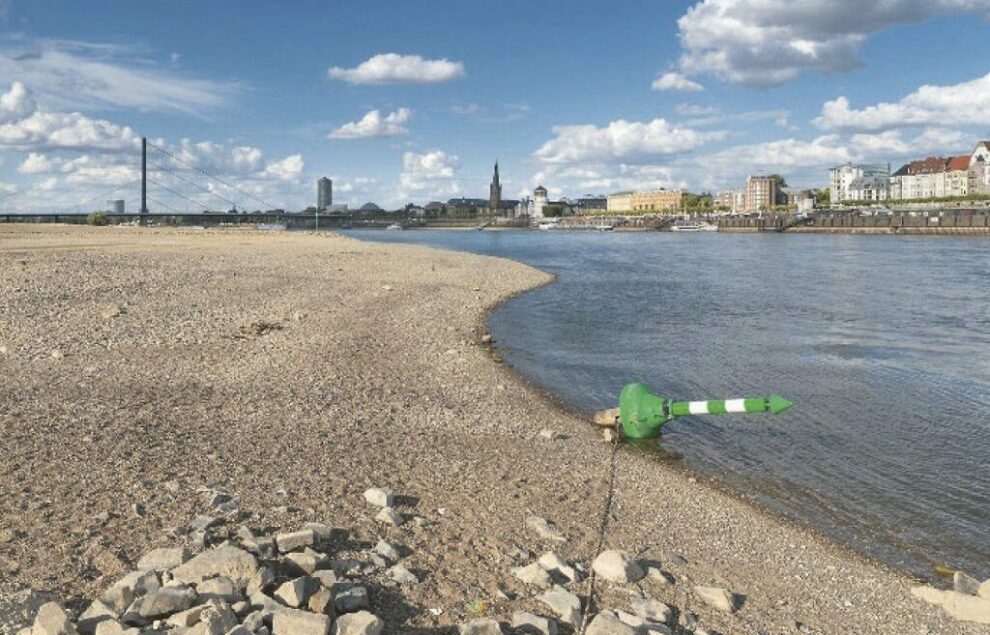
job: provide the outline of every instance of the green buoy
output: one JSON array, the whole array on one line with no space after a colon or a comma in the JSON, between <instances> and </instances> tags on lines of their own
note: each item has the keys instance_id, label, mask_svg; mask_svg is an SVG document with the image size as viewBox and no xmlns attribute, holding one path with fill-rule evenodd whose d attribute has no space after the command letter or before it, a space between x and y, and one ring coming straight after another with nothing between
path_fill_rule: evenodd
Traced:
<instances>
[{"instance_id":1,"label":"green buoy","mask_svg":"<svg viewBox=\"0 0 990 635\"><path fill-rule=\"evenodd\" d=\"M703 401L674 401L652 393L647 386L641 383L634 383L624 387L620 395L618 414L625 435L630 438L639 439L651 438L660 435L662 426L678 416L735 413L757 413L768 412L776 415L790 408L793 404L780 396L760 397Z\"/></svg>"}]
</instances>

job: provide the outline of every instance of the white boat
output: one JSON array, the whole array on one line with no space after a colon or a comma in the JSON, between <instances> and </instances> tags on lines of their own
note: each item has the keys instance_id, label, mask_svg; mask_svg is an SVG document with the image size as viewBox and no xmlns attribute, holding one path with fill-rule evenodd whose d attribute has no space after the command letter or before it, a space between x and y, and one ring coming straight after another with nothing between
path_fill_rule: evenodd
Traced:
<instances>
[{"instance_id":1,"label":"white boat","mask_svg":"<svg viewBox=\"0 0 990 635\"><path fill-rule=\"evenodd\" d=\"M385 229L394 231L401 230L403 229L402 225L398 223L394 223L390 225Z\"/></svg>"},{"instance_id":2,"label":"white boat","mask_svg":"<svg viewBox=\"0 0 990 635\"><path fill-rule=\"evenodd\" d=\"M537 227L541 231L546 231L555 230L559 228L556 222L547 221L539 223Z\"/></svg>"},{"instance_id":3,"label":"white boat","mask_svg":"<svg viewBox=\"0 0 990 635\"><path fill-rule=\"evenodd\" d=\"M598 231L613 231L615 226L611 225L604 224L602 225L598 225L593 228L597 230Z\"/></svg>"},{"instance_id":4,"label":"white boat","mask_svg":"<svg viewBox=\"0 0 990 635\"><path fill-rule=\"evenodd\" d=\"M688 222L678 221L671 227L671 231L682 232L711 232L718 231L718 226L704 221L698 222Z\"/></svg>"}]
</instances>

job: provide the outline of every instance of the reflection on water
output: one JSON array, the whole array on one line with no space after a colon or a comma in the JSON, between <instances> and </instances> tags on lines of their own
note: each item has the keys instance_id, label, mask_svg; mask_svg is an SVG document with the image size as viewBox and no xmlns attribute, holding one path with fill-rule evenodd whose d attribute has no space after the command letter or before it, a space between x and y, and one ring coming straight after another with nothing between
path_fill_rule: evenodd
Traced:
<instances>
[{"instance_id":1,"label":"reflection on water","mask_svg":"<svg viewBox=\"0 0 990 635\"><path fill-rule=\"evenodd\" d=\"M510 301L492 316L490 326L507 360L529 378L583 411L612 407L623 384L641 380L666 397L697 399L779 393L797 406L781 416L689 417L664 427L664 451L683 456L687 466L722 479L739 490L854 547L924 576L935 563L957 566L984 577L990 574L990 352L990 243L983 239L933 237L406 231L385 233L352 232L361 238L419 243L514 258L558 275L558 282Z\"/></svg>"}]
</instances>

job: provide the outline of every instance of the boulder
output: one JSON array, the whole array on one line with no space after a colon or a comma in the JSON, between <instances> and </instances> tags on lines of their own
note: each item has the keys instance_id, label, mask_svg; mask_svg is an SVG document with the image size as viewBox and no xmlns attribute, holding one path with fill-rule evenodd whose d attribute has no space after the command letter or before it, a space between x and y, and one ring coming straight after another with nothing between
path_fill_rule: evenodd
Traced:
<instances>
[{"instance_id":1,"label":"boulder","mask_svg":"<svg viewBox=\"0 0 990 635\"><path fill-rule=\"evenodd\" d=\"M195 584L212 577L225 576L229 578L240 588L246 587L258 569L258 563L254 556L244 550L228 545L202 552L190 560L172 570L173 576L177 581Z\"/></svg>"},{"instance_id":2,"label":"boulder","mask_svg":"<svg viewBox=\"0 0 990 635\"><path fill-rule=\"evenodd\" d=\"M513 613L511 625L515 632L530 635L557 635L557 626L556 621L550 618L543 617L522 611L517 611Z\"/></svg>"},{"instance_id":3,"label":"boulder","mask_svg":"<svg viewBox=\"0 0 990 635\"><path fill-rule=\"evenodd\" d=\"M552 580L548 572L538 563L533 563L523 567L515 567L511 569L511 573L517 578L526 584L533 585L546 588L552 586Z\"/></svg>"},{"instance_id":4,"label":"boulder","mask_svg":"<svg viewBox=\"0 0 990 635\"><path fill-rule=\"evenodd\" d=\"M548 572L552 573L556 572L571 582L577 582L581 581L582 577L581 573L576 569L568 564L561 556L554 552L546 552L538 560L539 565Z\"/></svg>"},{"instance_id":5,"label":"boulder","mask_svg":"<svg viewBox=\"0 0 990 635\"><path fill-rule=\"evenodd\" d=\"M176 547L174 548L161 548L150 551L143 556L137 563L137 569L142 570L167 570L179 566L189 558L189 553L184 547Z\"/></svg>"},{"instance_id":6,"label":"boulder","mask_svg":"<svg viewBox=\"0 0 990 635\"><path fill-rule=\"evenodd\" d=\"M333 635L381 635L384 629L384 623L381 619L369 612L365 611L358 612L344 615L337 619L333 627Z\"/></svg>"},{"instance_id":7,"label":"boulder","mask_svg":"<svg viewBox=\"0 0 990 635\"><path fill-rule=\"evenodd\" d=\"M391 507L384 507L375 518L377 521L395 526L403 525L405 519Z\"/></svg>"},{"instance_id":8,"label":"boulder","mask_svg":"<svg viewBox=\"0 0 990 635\"><path fill-rule=\"evenodd\" d=\"M369 488L364 493L364 498L369 504L380 507L391 507L393 504L393 494L390 489L380 488Z\"/></svg>"},{"instance_id":9,"label":"boulder","mask_svg":"<svg viewBox=\"0 0 990 635\"><path fill-rule=\"evenodd\" d=\"M311 529L306 529L295 532L283 533L276 535L275 541L279 551L285 553L314 545L316 540L316 533Z\"/></svg>"},{"instance_id":10,"label":"boulder","mask_svg":"<svg viewBox=\"0 0 990 635\"><path fill-rule=\"evenodd\" d=\"M502 635L503 632L500 625L497 621L490 619L485 618L473 620L459 626L459 635Z\"/></svg>"},{"instance_id":11,"label":"boulder","mask_svg":"<svg viewBox=\"0 0 990 635\"><path fill-rule=\"evenodd\" d=\"M367 590L364 586L347 583L338 583L333 585L332 591L334 594L334 603L337 613L346 613L355 612L369 607L369 595Z\"/></svg>"},{"instance_id":12,"label":"boulder","mask_svg":"<svg viewBox=\"0 0 990 635\"><path fill-rule=\"evenodd\" d=\"M671 635L672 631L670 627L665 624L653 621L640 616L631 614L620 610L616 612L618 619L625 624L632 626L641 635L650 635L654 634L667 635Z\"/></svg>"},{"instance_id":13,"label":"boulder","mask_svg":"<svg viewBox=\"0 0 990 635\"><path fill-rule=\"evenodd\" d=\"M94 635L140 635L140 628L126 626L117 620L107 620L97 623Z\"/></svg>"},{"instance_id":14,"label":"boulder","mask_svg":"<svg viewBox=\"0 0 990 635\"><path fill-rule=\"evenodd\" d=\"M586 635L637 635L637 630L633 627L620 621L616 616L609 612L600 612L592 620L585 631Z\"/></svg>"},{"instance_id":15,"label":"boulder","mask_svg":"<svg viewBox=\"0 0 990 635\"><path fill-rule=\"evenodd\" d=\"M66 612L58 603L52 602L48 602L40 607L34 621L33 626L32 635L78 635L78 631L70 620L69 616Z\"/></svg>"},{"instance_id":16,"label":"boulder","mask_svg":"<svg viewBox=\"0 0 990 635\"><path fill-rule=\"evenodd\" d=\"M84 612L79 617L76 625L78 630L85 635L90 635L95 632L96 627L99 622L109 619L115 619L120 615L104 603L99 600L94 600Z\"/></svg>"},{"instance_id":17,"label":"boulder","mask_svg":"<svg viewBox=\"0 0 990 635\"><path fill-rule=\"evenodd\" d=\"M387 570L388 576L394 581L399 584L417 584L420 579L402 564L398 564Z\"/></svg>"},{"instance_id":18,"label":"boulder","mask_svg":"<svg viewBox=\"0 0 990 635\"><path fill-rule=\"evenodd\" d=\"M710 606L718 610L731 613L735 611L736 607L736 601L734 595L728 591L720 587L700 586L695 586L694 590L703 601Z\"/></svg>"},{"instance_id":19,"label":"boulder","mask_svg":"<svg viewBox=\"0 0 990 635\"><path fill-rule=\"evenodd\" d=\"M304 606L312 595L320 588L319 582L308 576L303 576L284 583L275 591L274 597L279 600L287 606L294 608L298 608Z\"/></svg>"},{"instance_id":20,"label":"boulder","mask_svg":"<svg viewBox=\"0 0 990 635\"><path fill-rule=\"evenodd\" d=\"M578 596L560 587L554 587L537 598L545 604L562 620L576 629L580 625L581 619L581 601Z\"/></svg>"},{"instance_id":21,"label":"boulder","mask_svg":"<svg viewBox=\"0 0 990 635\"><path fill-rule=\"evenodd\" d=\"M645 572L642 567L625 552L618 550L607 550L598 555L593 562L593 568L597 575L613 583L628 583L637 582L645 576Z\"/></svg>"},{"instance_id":22,"label":"boulder","mask_svg":"<svg viewBox=\"0 0 990 635\"><path fill-rule=\"evenodd\" d=\"M311 595L307 603L308 608L311 612L329 615L330 617L334 617L336 613L335 610L332 592L327 588L322 587Z\"/></svg>"},{"instance_id":23,"label":"boulder","mask_svg":"<svg viewBox=\"0 0 990 635\"><path fill-rule=\"evenodd\" d=\"M152 592L143 598L139 612L140 617L155 619L168 616L187 609L193 605L197 597L196 592L190 587L167 587Z\"/></svg>"},{"instance_id":24,"label":"boulder","mask_svg":"<svg viewBox=\"0 0 990 635\"><path fill-rule=\"evenodd\" d=\"M395 562L400 559L400 554L397 548L390 543L382 539L378 541L378 542L374 548L374 552L388 560Z\"/></svg>"},{"instance_id":25,"label":"boulder","mask_svg":"<svg viewBox=\"0 0 990 635\"><path fill-rule=\"evenodd\" d=\"M221 600L231 604L241 599L241 595L237 587L229 577L223 576L218 577L209 579L198 584L196 589L199 596L202 601L217 600Z\"/></svg>"},{"instance_id":26,"label":"boulder","mask_svg":"<svg viewBox=\"0 0 990 635\"><path fill-rule=\"evenodd\" d=\"M305 611L286 608L282 608L273 612L272 623L272 635L329 635L331 620L329 616Z\"/></svg>"},{"instance_id":27,"label":"boulder","mask_svg":"<svg viewBox=\"0 0 990 635\"><path fill-rule=\"evenodd\" d=\"M666 604L653 599L640 597L635 597L630 600L629 604L631 612L640 617L656 622L669 623L673 620L674 614L672 608Z\"/></svg>"}]
</instances>

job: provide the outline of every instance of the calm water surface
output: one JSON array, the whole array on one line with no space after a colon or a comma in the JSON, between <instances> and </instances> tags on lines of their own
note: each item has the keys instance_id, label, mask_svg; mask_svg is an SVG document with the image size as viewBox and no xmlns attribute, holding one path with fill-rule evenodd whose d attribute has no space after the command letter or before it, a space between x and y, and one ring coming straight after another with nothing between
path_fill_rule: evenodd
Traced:
<instances>
[{"instance_id":1,"label":"calm water surface","mask_svg":"<svg viewBox=\"0 0 990 635\"><path fill-rule=\"evenodd\" d=\"M622 385L641 380L666 397L697 399L781 393L797 405L776 418L756 415L683 418L665 428L661 446L694 469L723 480L736 489L859 550L926 577L935 563L961 567L981 577L990 576L990 240L944 237L539 232L355 231L347 233L370 240L417 243L512 258L558 275L557 283L511 300L491 317L490 327L508 361L523 374L578 409L588 412L614 406Z\"/></svg>"}]
</instances>

